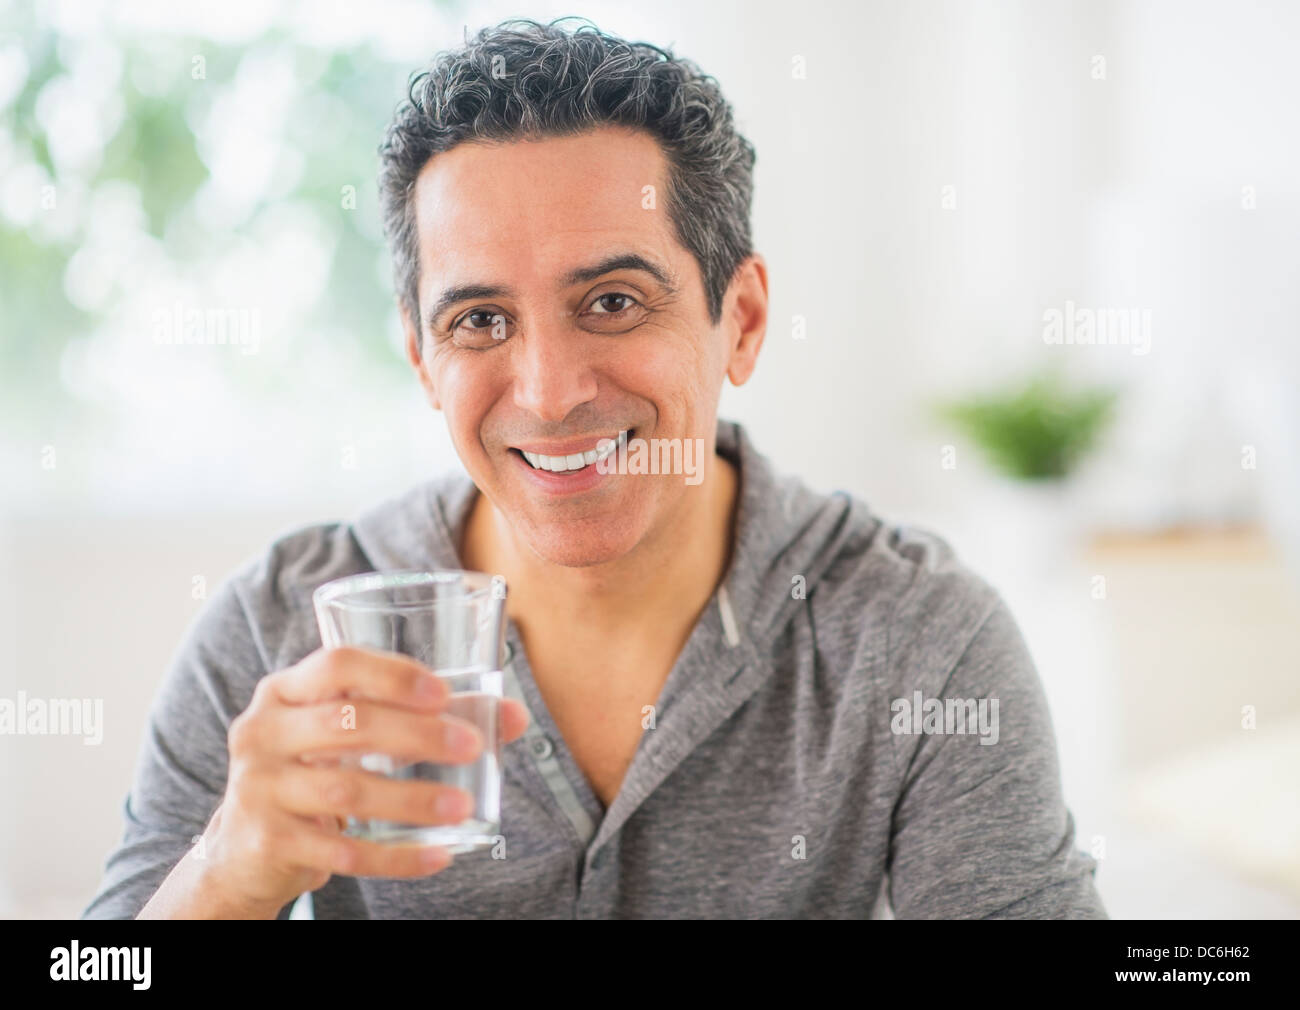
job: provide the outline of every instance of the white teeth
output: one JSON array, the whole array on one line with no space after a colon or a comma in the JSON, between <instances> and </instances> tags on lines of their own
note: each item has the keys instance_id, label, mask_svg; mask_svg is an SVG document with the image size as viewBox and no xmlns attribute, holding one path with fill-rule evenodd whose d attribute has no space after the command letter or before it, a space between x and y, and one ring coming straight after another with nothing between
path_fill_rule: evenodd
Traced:
<instances>
[{"instance_id":1,"label":"white teeth","mask_svg":"<svg viewBox=\"0 0 1300 1010\"><path fill-rule=\"evenodd\" d=\"M581 469L609 456L621 444L626 444L628 430L621 430L616 439L602 439L596 449L585 452L553 457L521 450L523 456L534 468L554 472L564 472Z\"/></svg>"}]
</instances>

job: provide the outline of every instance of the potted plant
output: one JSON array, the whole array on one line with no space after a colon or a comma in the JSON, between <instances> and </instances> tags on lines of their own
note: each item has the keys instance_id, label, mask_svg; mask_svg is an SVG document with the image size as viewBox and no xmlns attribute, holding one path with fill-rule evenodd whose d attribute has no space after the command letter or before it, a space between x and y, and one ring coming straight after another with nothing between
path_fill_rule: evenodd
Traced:
<instances>
[{"instance_id":1,"label":"potted plant","mask_svg":"<svg viewBox=\"0 0 1300 1010\"><path fill-rule=\"evenodd\" d=\"M1061 551L1077 532L1071 477L1112 420L1118 398L1118 389L1107 387L1077 388L1068 383L1057 370L1036 373L999 389L940 402L935 407L938 418L974 444L996 473L1003 478L989 493L980 510L980 522L989 524L990 537L1005 537L1005 543L1029 556L1030 564L1050 565L1062 559Z\"/></svg>"},{"instance_id":2,"label":"potted plant","mask_svg":"<svg viewBox=\"0 0 1300 1010\"><path fill-rule=\"evenodd\" d=\"M1057 372L1044 372L1005 390L940 403L939 416L952 424L977 445L997 471L1020 482L1061 482L1071 474L1079 460L1093 445L1111 418L1119 393L1111 388L1071 390Z\"/></svg>"}]
</instances>

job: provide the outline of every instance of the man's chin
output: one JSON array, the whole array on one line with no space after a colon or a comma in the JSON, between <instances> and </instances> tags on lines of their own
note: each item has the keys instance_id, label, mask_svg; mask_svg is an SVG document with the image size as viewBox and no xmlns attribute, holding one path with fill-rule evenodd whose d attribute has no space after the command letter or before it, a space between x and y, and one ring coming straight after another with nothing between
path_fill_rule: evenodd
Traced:
<instances>
[{"instance_id":1,"label":"man's chin","mask_svg":"<svg viewBox=\"0 0 1300 1010\"><path fill-rule=\"evenodd\" d=\"M515 524L516 537L521 537L539 559L558 566L574 568L590 567L617 561L633 551L640 539L628 515L606 515L601 518L525 521Z\"/></svg>"},{"instance_id":2,"label":"man's chin","mask_svg":"<svg viewBox=\"0 0 1300 1010\"><path fill-rule=\"evenodd\" d=\"M559 535L553 538L547 537L536 538L532 544L534 552L546 562L562 567L575 568L590 567L614 562L627 555L634 545L630 543L597 543L577 540L571 535Z\"/></svg>"}]
</instances>

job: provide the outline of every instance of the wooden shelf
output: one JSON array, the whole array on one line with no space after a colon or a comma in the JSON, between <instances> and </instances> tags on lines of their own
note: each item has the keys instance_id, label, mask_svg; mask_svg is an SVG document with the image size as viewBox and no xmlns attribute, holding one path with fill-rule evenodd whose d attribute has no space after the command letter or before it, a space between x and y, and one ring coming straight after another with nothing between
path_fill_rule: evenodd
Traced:
<instances>
[{"instance_id":1,"label":"wooden shelf","mask_svg":"<svg viewBox=\"0 0 1300 1010\"><path fill-rule=\"evenodd\" d=\"M1254 524L1229 526L1178 526L1150 532L1122 531L1097 531L1090 536L1085 548L1090 557L1108 560L1202 561L1274 561L1281 563L1280 552L1263 527Z\"/></svg>"}]
</instances>

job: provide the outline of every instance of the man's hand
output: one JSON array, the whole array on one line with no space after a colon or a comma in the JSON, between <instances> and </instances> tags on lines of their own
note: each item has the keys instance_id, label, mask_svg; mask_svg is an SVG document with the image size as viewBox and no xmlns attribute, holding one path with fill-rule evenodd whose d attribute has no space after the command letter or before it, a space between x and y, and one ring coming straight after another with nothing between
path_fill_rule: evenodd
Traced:
<instances>
[{"instance_id":1,"label":"man's hand","mask_svg":"<svg viewBox=\"0 0 1300 1010\"><path fill-rule=\"evenodd\" d=\"M320 888L335 872L354 876L413 877L435 874L452 862L444 847L369 842L341 835L347 816L433 825L458 823L472 813L472 799L466 791L438 783L392 780L358 768L333 765L340 757L380 751L405 761L465 764L478 758L484 741L474 726L445 712L451 691L445 682L411 657L353 647L319 649L295 665L262 678L247 709L232 721L228 732L229 768L226 792L204 834L202 858L182 860L141 913L141 918L158 916L272 918L299 894ZM510 699L500 700L499 737L506 744L522 736L529 719L526 707ZM345 729L344 704L355 711Z\"/></svg>"}]
</instances>

